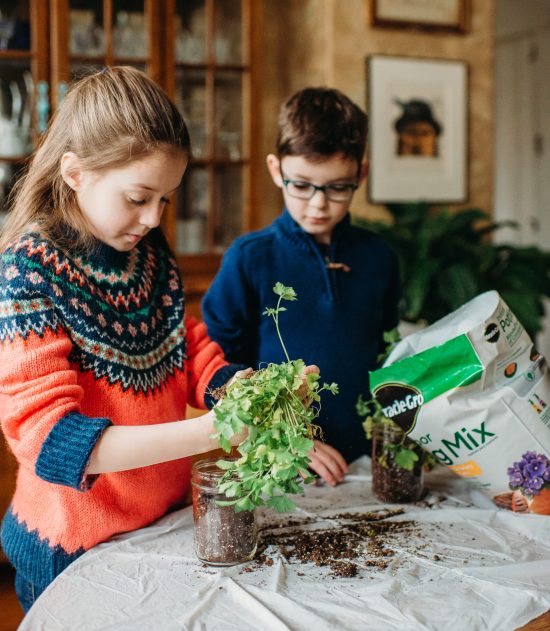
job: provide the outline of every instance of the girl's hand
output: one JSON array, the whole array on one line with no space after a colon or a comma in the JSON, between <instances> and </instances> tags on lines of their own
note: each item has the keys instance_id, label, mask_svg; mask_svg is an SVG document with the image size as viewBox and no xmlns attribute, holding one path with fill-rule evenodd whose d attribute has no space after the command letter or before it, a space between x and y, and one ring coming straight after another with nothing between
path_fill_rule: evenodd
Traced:
<instances>
[{"instance_id":1,"label":"girl's hand","mask_svg":"<svg viewBox=\"0 0 550 631\"><path fill-rule=\"evenodd\" d=\"M235 434L229 439L232 446L235 447L239 446L248 436L248 427L245 427L239 434ZM240 371L237 371L229 381L227 385L232 384L235 380L249 378L253 374L254 370L252 368L248 368Z\"/></svg>"},{"instance_id":2,"label":"girl's hand","mask_svg":"<svg viewBox=\"0 0 550 631\"><path fill-rule=\"evenodd\" d=\"M332 486L342 482L348 471L348 465L344 458L336 449L325 443L315 440L313 449L309 452L309 457L311 461L310 468L322 478L327 483Z\"/></svg>"}]
</instances>

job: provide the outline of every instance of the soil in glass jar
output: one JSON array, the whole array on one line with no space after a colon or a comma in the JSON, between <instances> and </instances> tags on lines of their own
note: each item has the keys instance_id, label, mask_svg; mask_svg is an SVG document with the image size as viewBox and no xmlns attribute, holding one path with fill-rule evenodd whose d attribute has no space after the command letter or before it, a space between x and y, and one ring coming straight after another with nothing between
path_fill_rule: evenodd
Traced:
<instances>
[{"instance_id":1,"label":"soil in glass jar","mask_svg":"<svg viewBox=\"0 0 550 631\"><path fill-rule=\"evenodd\" d=\"M234 565L251 560L256 552L257 542L257 533L256 520L254 511L235 512L234 506L220 506L217 501L232 499L219 492L217 486L219 479L226 473L217 467L215 460L201 460L194 464L192 470L193 505L195 548L196 556L202 561L211 565L225 566Z\"/></svg>"},{"instance_id":2,"label":"soil in glass jar","mask_svg":"<svg viewBox=\"0 0 550 631\"><path fill-rule=\"evenodd\" d=\"M377 498L386 503L403 503L417 501L422 497L424 492L423 477L423 469L420 460L416 462L412 471L400 467L394 461L394 452L391 447L400 444L403 439L403 433L400 428L389 425L378 425L373 429L372 452L372 485L373 491ZM407 448L415 450L420 456L420 448L411 441L405 437L404 444Z\"/></svg>"}]
</instances>

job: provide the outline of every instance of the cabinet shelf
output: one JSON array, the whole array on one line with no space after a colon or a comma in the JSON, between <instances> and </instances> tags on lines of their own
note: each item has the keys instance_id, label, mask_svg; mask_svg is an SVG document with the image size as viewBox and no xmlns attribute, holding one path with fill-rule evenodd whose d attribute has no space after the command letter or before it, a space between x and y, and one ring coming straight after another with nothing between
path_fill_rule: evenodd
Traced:
<instances>
[{"instance_id":1,"label":"cabinet shelf","mask_svg":"<svg viewBox=\"0 0 550 631\"><path fill-rule=\"evenodd\" d=\"M0 155L0 162L8 163L13 164L22 164L27 161L30 157L30 153L25 155L17 156L4 156Z\"/></svg>"},{"instance_id":2,"label":"cabinet shelf","mask_svg":"<svg viewBox=\"0 0 550 631\"><path fill-rule=\"evenodd\" d=\"M0 60L29 60L33 57L33 53L31 51L19 50L0 50Z\"/></svg>"}]
</instances>

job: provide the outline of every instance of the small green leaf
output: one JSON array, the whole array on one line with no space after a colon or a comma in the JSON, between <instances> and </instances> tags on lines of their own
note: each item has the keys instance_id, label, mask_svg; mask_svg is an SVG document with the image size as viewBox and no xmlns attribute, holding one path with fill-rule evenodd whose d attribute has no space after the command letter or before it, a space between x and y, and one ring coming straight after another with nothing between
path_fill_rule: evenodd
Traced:
<instances>
[{"instance_id":1,"label":"small green leaf","mask_svg":"<svg viewBox=\"0 0 550 631\"><path fill-rule=\"evenodd\" d=\"M229 470L234 467L234 461L221 460L217 460L219 461L216 461L216 466L220 469L225 470Z\"/></svg>"},{"instance_id":2,"label":"small green leaf","mask_svg":"<svg viewBox=\"0 0 550 631\"><path fill-rule=\"evenodd\" d=\"M412 471L416 462L419 460L419 456L413 451L402 447L400 450L395 453L394 460L397 465L402 468L407 470Z\"/></svg>"},{"instance_id":3,"label":"small green leaf","mask_svg":"<svg viewBox=\"0 0 550 631\"><path fill-rule=\"evenodd\" d=\"M267 503L268 506L275 509L278 512L289 512L295 510L295 505L289 498L284 495L277 495L270 498Z\"/></svg>"},{"instance_id":4,"label":"small green leaf","mask_svg":"<svg viewBox=\"0 0 550 631\"><path fill-rule=\"evenodd\" d=\"M295 291L292 287L288 287L284 286L281 282L277 282L273 288L274 293L282 298L286 300L292 301L297 300L297 295Z\"/></svg>"},{"instance_id":5,"label":"small green leaf","mask_svg":"<svg viewBox=\"0 0 550 631\"><path fill-rule=\"evenodd\" d=\"M255 507L254 503L251 501L249 497L245 497L238 500L235 505L235 512L239 512L247 510L253 510Z\"/></svg>"}]
</instances>

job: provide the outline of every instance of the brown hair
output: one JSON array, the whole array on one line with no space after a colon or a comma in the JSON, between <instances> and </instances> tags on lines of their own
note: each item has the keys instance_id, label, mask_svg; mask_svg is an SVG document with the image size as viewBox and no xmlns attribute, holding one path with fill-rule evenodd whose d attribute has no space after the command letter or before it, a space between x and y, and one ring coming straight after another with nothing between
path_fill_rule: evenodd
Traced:
<instances>
[{"instance_id":1,"label":"brown hair","mask_svg":"<svg viewBox=\"0 0 550 631\"><path fill-rule=\"evenodd\" d=\"M62 178L60 164L63 153L71 151L78 156L84 169L98 172L119 167L159 150L190 152L190 140L186 125L180 113L161 88L142 72L131 67L115 66L84 77L73 86L58 109L31 160L26 172L16 184L11 197L11 210L0 235L0 251L32 227L62 247L89 246L92 241L92 236L76 201L75 193ZM68 244L67 227L72 237Z\"/></svg>"},{"instance_id":2,"label":"brown hair","mask_svg":"<svg viewBox=\"0 0 550 631\"><path fill-rule=\"evenodd\" d=\"M320 87L316 88L306 88L294 94L282 105L278 121L278 131L276 144L279 160L285 156L303 156L308 159L317 160L338 154L356 161L360 165L364 156L367 141L368 121L367 116L358 106L342 93L335 89Z\"/></svg>"}]
</instances>

